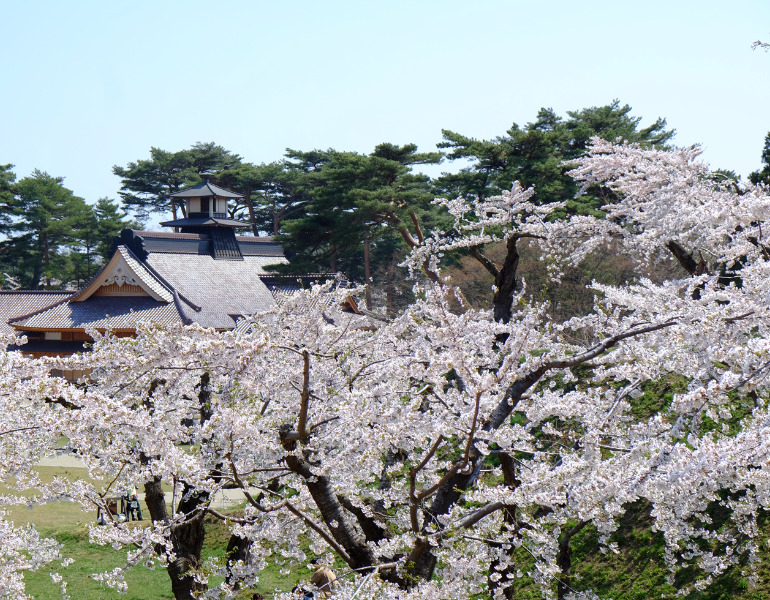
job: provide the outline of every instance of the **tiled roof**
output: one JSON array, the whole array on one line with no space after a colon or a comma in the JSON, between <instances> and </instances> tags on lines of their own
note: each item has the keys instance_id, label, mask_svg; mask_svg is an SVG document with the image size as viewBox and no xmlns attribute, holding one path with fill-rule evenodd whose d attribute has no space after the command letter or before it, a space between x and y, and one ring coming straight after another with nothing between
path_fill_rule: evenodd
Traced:
<instances>
[{"instance_id":1,"label":"tiled roof","mask_svg":"<svg viewBox=\"0 0 770 600\"><path fill-rule=\"evenodd\" d=\"M170 195L174 198L199 197L206 197L217 196L227 198L243 198L243 196L215 185L206 180L202 183Z\"/></svg>"},{"instance_id":2,"label":"tiled roof","mask_svg":"<svg viewBox=\"0 0 770 600\"><path fill-rule=\"evenodd\" d=\"M133 254L130 250L120 245L118 250L131 268L132 268L139 279L150 289L167 302L173 300L173 295L167 287L157 280Z\"/></svg>"},{"instance_id":3,"label":"tiled roof","mask_svg":"<svg viewBox=\"0 0 770 600\"><path fill-rule=\"evenodd\" d=\"M144 240L144 247L147 252L152 253L163 252L179 254L210 254L210 240L208 236L203 234L175 234L184 237L148 236L143 232L137 232Z\"/></svg>"},{"instance_id":4,"label":"tiled roof","mask_svg":"<svg viewBox=\"0 0 770 600\"><path fill-rule=\"evenodd\" d=\"M212 256L200 255L196 256L153 253L147 258L147 263L154 269L180 294L197 306L201 310L187 309L185 314L201 326L222 329L234 328L235 320L231 315L251 315L268 309L275 305L275 300L265 284L260 280L260 276L265 274L263 267L269 264L286 262L284 258L245 256L243 261L215 261Z\"/></svg>"},{"instance_id":5,"label":"tiled roof","mask_svg":"<svg viewBox=\"0 0 770 600\"><path fill-rule=\"evenodd\" d=\"M207 234L195 233L181 233L162 231L155 231L133 230L135 234L144 238L145 240L149 238L170 239L178 239L195 240L208 239Z\"/></svg>"},{"instance_id":6,"label":"tiled roof","mask_svg":"<svg viewBox=\"0 0 770 600\"><path fill-rule=\"evenodd\" d=\"M93 327L100 329L134 329L137 321L144 320L165 324L193 321L205 327L232 329L240 317L254 314L275 307L276 299L260 277L268 274L263 267L286 262L280 247L269 238L237 237L243 260L215 260L211 253L211 236L206 234L126 231L120 242L134 248L134 252L124 245L118 246L116 254L100 273L79 293L58 293L22 292L0 293L0 331L78 329ZM158 300L145 296L107 296L94 293L100 285L118 283L118 279L151 291ZM144 249L140 243L132 245L136 237L143 237ZM143 261L137 259L136 251L148 257Z\"/></svg>"},{"instance_id":7,"label":"tiled roof","mask_svg":"<svg viewBox=\"0 0 770 600\"><path fill-rule=\"evenodd\" d=\"M115 297L93 296L81 302L64 302L47 309L39 311L27 317L11 322L15 327L22 330L43 329L79 329L89 327L104 329L134 329L137 322L143 320L164 324L178 323L182 321L174 303L159 302L146 296L127 296Z\"/></svg>"},{"instance_id":8,"label":"tiled roof","mask_svg":"<svg viewBox=\"0 0 770 600\"><path fill-rule=\"evenodd\" d=\"M194 233L178 233L134 230L133 235L143 238L143 245L147 252L152 253L162 252L166 253L212 255L210 234ZM280 245L273 241L273 237L236 236L240 251L243 256L267 256L283 258L284 254Z\"/></svg>"},{"instance_id":9,"label":"tiled roof","mask_svg":"<svg viewBox=\"0 0 770 600\"><path fill-rule=\"evenodd\" d=\"M238 242L233 234L229 231L225 231L220 228L213 228L211 232L211 242L214 258L218 260L243 260L243 256L240 251Z\"/></svg>"},{"instance_id":10,"label":"tiled roof","mask_svg":"<svg viewBox=\"0 0 770 600\"><path fill-rule=\"evenodd\" d=\"M169 221L161 222L160 225L168 227L191 227L212 226L216 225L220 226L238 228L247 228L251 225L246 222L225 218L203 217L195 217L191 218L185 218Z\"/></svg>"},{"instance_id":11,"label":"tiled roof","mask_svg":"<svg viewBox=\"0 0 770 600\"><path fill-rule=\"evenodd\" d=\"M84 288L73 297L72 301L85 301L102 286L117 282L120 286L125 283L132 283L141 287L158 301L171 302L173 298L173 292L155 278L127 247L120 245L108 263Z\"/></svg>"},{"instance_id":12,"label":"tiled roof","mask_svg":"<svg viewBox=\"0 0 770 600\"><path fill-rule=\"evenodd\" d=\"M72 292L52 291L1 291L0 296L0 333L16 333L15 329L8 324L9 320L34 313L44 308L61 302L72 296Z\"/></svg>"},{"instance_id":13,"label":"tiled roof","mask_svg":"<svg viewBox=\"0 0 770 600\"><path fill-rule=\"evenodd\" d=\"M279 257L283 260L284 254L283 249L278 243L274 242L272 237L236 236L241 252L243 256L262 256Z\"/></svg>"}]
</instances>

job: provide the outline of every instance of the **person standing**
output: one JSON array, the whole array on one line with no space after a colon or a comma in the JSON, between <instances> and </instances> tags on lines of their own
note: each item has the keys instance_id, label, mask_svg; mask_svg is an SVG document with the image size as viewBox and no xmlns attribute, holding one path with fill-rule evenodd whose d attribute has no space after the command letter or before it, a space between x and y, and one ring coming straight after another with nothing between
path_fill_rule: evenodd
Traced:
<instances>
[{"instance_id":1,"label":"person standing","mask_svg":"<svg viewBox=\"0 0 770 600\"><path fill-rule=\"evenodd\" d=\"M126 520L143 520L140 503L138 497L136 484L132 484L126 493L127 504L126 511Z\"/></svg>"}]
</instances>

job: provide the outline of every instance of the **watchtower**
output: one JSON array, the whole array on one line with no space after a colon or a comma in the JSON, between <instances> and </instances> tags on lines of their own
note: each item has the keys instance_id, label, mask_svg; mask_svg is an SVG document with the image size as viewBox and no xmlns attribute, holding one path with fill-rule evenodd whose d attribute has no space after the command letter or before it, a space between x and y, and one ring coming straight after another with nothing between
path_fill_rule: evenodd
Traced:
<instances>
[{"instance_id":1,"label":"watchtower","mask_svg":"<svg viewBox=\"0 0 770 600\"><path fill-rule=\"evenodd\" d=\"M236 229L249 227L249 224L228 217L228 204L230 200L243 199L241 195L210 183L208 174L203 174L204 180L201 184L188 188L171 195L172 199L184 200L186 217L160 223L161 226L178 228L181 233L201 234L210 238L212 257L217 260L244 260L236 238Z\"/></svg>"}]
</instances>

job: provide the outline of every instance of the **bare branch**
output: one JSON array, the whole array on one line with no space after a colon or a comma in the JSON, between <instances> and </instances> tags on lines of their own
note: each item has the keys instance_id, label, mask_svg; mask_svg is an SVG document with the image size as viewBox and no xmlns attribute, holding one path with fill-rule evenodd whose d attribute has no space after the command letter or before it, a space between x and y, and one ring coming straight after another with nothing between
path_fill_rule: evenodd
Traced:
<instances>
[{"instance_id":1,"label":"bare branch","mask_svg":"<svg viewBox=\"0 0 770 600\"><path fill-rule=\"evenodd\" d=\"M499 270L492 260L487 257L480 249L480 246L472 246L469 250L471 256L475 258L496 280L499 275Z\"/></svg>"}]
</instances>

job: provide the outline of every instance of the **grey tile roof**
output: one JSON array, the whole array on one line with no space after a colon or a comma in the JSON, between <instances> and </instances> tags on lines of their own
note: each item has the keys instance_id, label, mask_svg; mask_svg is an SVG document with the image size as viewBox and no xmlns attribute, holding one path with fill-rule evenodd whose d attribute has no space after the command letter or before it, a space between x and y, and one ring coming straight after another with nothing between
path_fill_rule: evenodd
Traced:
<instances>
[{"instance_id":1,"label":"grey tile roof","mask_svg":"<svg viewBox=\"0 0 770 600\"><path fill-rule=\"evenodd\" d=\"M84 301L78 302L64 302L21 319L16 320L11 323L21 329L79 329L89 327L95 327L101 329L134 329L137 322L143 320L163 324L181 323L182 318L173 303L159 302L147 296L131 297L126 296L116 297L93 296Z\"/></svg>"},{"instance_id":2,"label":"grey tile roof","mask_svg":"<svg viewBox=\"0 0 770 600\"><path fill-rule=\"evenodd\" d=\"M160 225L168 227L189 227L212 226L216 225L237 228L246 228L250 227L249 223L232 219L203 217L195 217L193 218L185 218L169 221L161 222Z\"/></svg>"},{"instance_id":3,"label":"grey tile roof","mask_svg":"<svg viewBox=\"0 0 770 600\"><path fill-rule=\"evenodd\" d=\"M236 238L231 231L226 231L220 228L212 228L211 234L211 244L214 258L218 260L244 260L242 255Z\"/></svg>"},{"instance_id":4,"label":"grey tile roof","mask_svg":"<svg viewBox=\"0 0 770 600\"><path fill-rule=\"evenodd\" d=\"M124 246L118 246L117 251L145 287L153 290L167 302L157 301L147 296L86 296L90 287L108 275L103 270L79 293L62 293L20 292L0 293L0 331L12 332L16 329L80 329L90 327L102 329L133 329L138 321L147 320L163 324L191 322L219 329L232 329L240 317L257 313L275 307L276 299L260 277L267 275L264 266L286 262L281 248L269 238L238 236L238 244L243 255L242 260L214 260L210 249L211 237L205 234L135 231L134 235L143 237L144 247L149 253L144 263ZM86 299L75 301L79 294Z\"/></svg>"},{"instance_id":5,"label":"grey tile roof","mask_svg":"<svg viewBox=\"0 0 770 600\"><path fill-rule=\"evenodd\" d=\"M86 299L100 287L107 284L129 281L133 279L138 280L145 289L150 291L150 295L154 294L157 299L166 302L173 302L173 291L161 282L152 274L146 268L127 247L120 245L110 260L98 274L83 288L73 297L73 301L80 301ZM120 262L121 258L131 272L116 273L112 268L124 269Z\"/></svg>"},{"instance_id":6,"label":"grey tile roof","mask_svg":"<svg viewBox=\"0 0 770 600\"><path fill-rule=\"evenodd\" d=\"M204 234L160 232L140 231L133 231L134 235L142 238L144 247L147 252L167 252L187 254L210 254L210 240L208 235Z\"/></svg>"},{"instance_id":7,"label":"grey tile roof","mask_svg":"<svg viewBox=\"0 0 770 600\"><path fill-rule=\"evenodd\" d=\"M146 231L132 230L133 235L142 238L144 249L150 253L162 252L166 253L211 255L211 235L203 233L177 233L161 231ZM284 254L281 246L270 237L242 236L235 236L243 256L267 256L283 258Z\"/></svg>"},{"instance_id":8,"label":"grey tile roof","mask_svg":"<svg viewBox=\"0 0 770 600\"><path fill-rule=\"evenodd\" d=\"M212 184L207 180L202 183L197 185L180 191L170 195L174 198L199 197L206 197L217 196L227 198L243 198L243 196L231 191L213 184Z\"/></svg>"},{"instance_id":9,"label":"grey tile roof","mask_svg":"<svg viewBox=\"0 0 770 600\"><path fill-rule=\"evenodd\" d=\"M146 241L149 238L174 239L182 239L193 240L208 239L206 234L196 233L181 233L165 231L156 231L132 230L135 235L143 237Z\"/></svg>"},{"instance_id":10,"label":"grey tile roof","mask_svg":"<svg viewBox=\"0 0 770 600\"><path fill-rule=\"evenodd\" d=\"M9 320L34 313L44 308L61 302L72 296L73 292L25 291L2 291L0 295L0 333L16 333L15 329L8 324Z\"/></svg>"},{"instance_id":11,"label":"grey tile roof","mask_svg":"<svg viewBox=\"0 0 770 600\"><path fill-rule=\"evenodd\" d=\"M267 256L284 258L284 253L282 247L270 237L240 236L236 236L241 252L243 256Z\"/></svg>"},{"instance_id":12,"label":"grey tile roof","mask_svg":"<svg viewBox=\"0 0 770 600\"><path fill-rule=\"evenodd\" d=\"M179 255L159 253L151 253L146 262L180 294L201 309L185 308L185 315L202 326L223 329L234 328L236 320L233 316L251 315L269 309L275 305L275 300L265 284L261 281L260 276L265 274L264 265L286 262L284 258L247 256L241 261L216 261L209 255Z\"/></svg>"}]
</instances>

